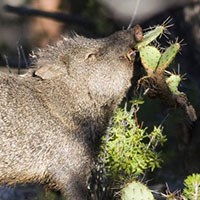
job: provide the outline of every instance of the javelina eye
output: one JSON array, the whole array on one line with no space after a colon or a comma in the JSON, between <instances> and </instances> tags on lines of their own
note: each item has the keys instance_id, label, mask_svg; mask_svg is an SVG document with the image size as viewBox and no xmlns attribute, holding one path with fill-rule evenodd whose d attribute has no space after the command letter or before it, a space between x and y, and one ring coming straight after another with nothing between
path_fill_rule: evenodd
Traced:
<instances>
[{"instance_id":1,"label":"javelina eye","mask_svg":"<svg viewBox=\"0 0 200 200\"><path fill-rule=\"evenodd\" d=\"M97 57L95 53L90 53L85 56L85 60L90 63L93 63L97 61Z\"/></svg>"},{"instance_id":2,"label":"javelina eye","mask_svg":"<svg viewBox=\"0 0 200 200\"><path fill-rule=\"evenodd\" d=\"M85 58L87 60L91 62L92 61L96 61L96 54L94 53L89 53L91 54L87 54Z\"/></svg>"}]
</instances>

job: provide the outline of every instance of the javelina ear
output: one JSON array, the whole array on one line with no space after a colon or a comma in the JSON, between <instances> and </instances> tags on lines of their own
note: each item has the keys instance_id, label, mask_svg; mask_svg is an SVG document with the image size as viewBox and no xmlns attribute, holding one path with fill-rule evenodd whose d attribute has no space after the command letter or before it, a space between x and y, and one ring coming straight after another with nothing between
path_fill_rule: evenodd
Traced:
<instances>
[{"instance_id":1,"label":"javelina ear","mask_svg":"<svg viewBox=\"0 0 200 200\"><path fill-rule=\"evenodd\" d=\"M40 68L36 70L34 74L39 77L43 79L51 79L56 77L62 74L62 72L59 67L57 67L53 65L45 64L45 65L40 67Z\"/></svg>"}]
</instances>

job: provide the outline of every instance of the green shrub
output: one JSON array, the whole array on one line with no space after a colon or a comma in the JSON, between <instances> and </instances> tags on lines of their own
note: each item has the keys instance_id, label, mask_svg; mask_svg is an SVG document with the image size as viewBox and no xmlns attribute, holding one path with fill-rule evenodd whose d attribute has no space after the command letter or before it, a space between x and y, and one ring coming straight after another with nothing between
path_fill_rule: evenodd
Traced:
<instances>
[{"instance_id":1,"label":"green shrub","mask_svg":"<svg viewBox=\"0 0 200 200\"><path fill-rule=\"evenodd\" d=\"M155 151L158 144L162 145L166 141L166 137L162 134L162 130L163 130L161 126L155 127L151 133L147 133L147 128L144 128L137 123L132 112L128 112L125 108L118 108L114 114L113 119L112 117L111 125L106 136L103 139L103 143L101 147L100 159L102 160L105 165L106 170L108 175L117 180L123 180L132 177L136 177L142 174L144 174L147 169L153 170L158 167L160 167L161 158L160 153Z\"/></svg>"},{"instance_id":2,"label":"green shrub","mask_svg":"<svg viewBox=\"0 0 200 200\"><path fill-rule=\"evenodd\" d=\"M189 176L185 179L184 184L185 187L183 191L183 195L187 198L189 199L187 200L199 200L200 198L200 174L193 174Z\"/></svg>"}]
</instances>

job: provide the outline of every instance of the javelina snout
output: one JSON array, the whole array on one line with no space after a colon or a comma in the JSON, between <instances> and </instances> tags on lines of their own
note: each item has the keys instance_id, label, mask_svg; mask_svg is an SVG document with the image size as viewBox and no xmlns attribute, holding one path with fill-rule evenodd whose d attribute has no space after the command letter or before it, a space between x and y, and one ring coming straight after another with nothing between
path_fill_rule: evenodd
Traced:
<instances>
[{"instance_id":1,"label":"javelina snout","mask_svg":"<svg viewBox=\"0 0 200 200\"><path fill-rule=\"evenodd\" d=\"M87 186L86 187L87 178L93 165L94 158L98 150L99 144L99 139L105 131L113 111L120 102L130 85L130 80L133 74L133 62L127 54L130 49L130 45L134 43L132 30L123 30L115 33L107 38L99 39L89 39L79 36L72 38L64 38L55 45L39 51L33 55L35 68L31 75L20 76L16 76L0 73L0 182L2 184L7 183L11 184L32 182L46 184L50 187L59 190L71 200L86 200Z\"/></svg>"}]
</instances>

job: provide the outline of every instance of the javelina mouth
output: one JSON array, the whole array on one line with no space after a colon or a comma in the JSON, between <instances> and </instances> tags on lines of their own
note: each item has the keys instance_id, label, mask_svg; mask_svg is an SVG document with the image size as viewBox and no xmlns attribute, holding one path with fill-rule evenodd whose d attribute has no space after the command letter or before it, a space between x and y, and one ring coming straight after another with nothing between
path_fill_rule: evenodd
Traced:
<instances>
[{"instance_id":1,"label":"javelina mouth","mask_svg":"<svg viewBox=\"0 0 200 200\"><path fill-rule=\"evenodd\" d=\"M126 54L126 58L127 57L129 61L133 62L135 58L136 54L135 50L134 50L130 48Z\"/></svg>"}]
</instances>

